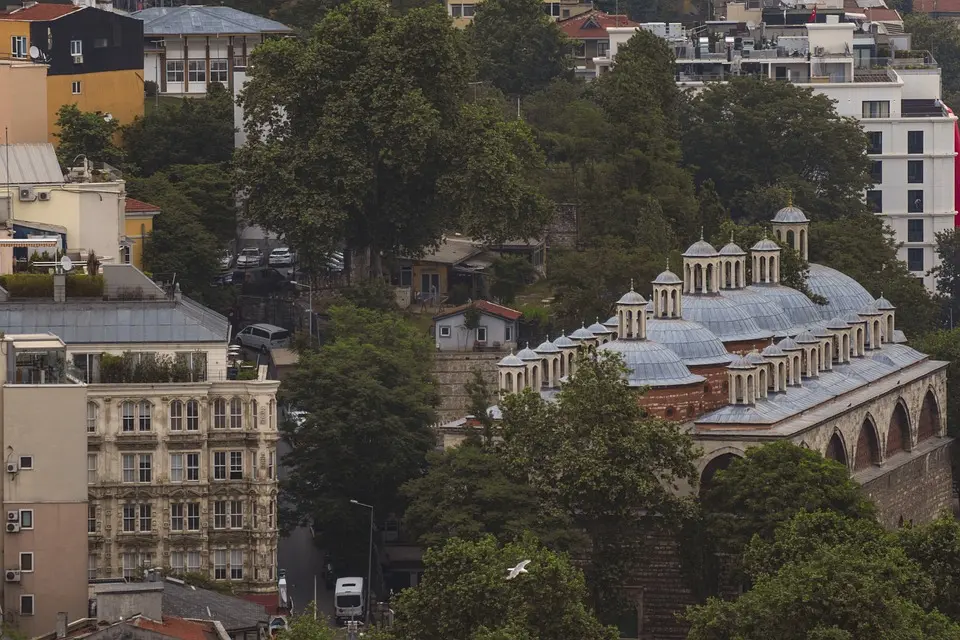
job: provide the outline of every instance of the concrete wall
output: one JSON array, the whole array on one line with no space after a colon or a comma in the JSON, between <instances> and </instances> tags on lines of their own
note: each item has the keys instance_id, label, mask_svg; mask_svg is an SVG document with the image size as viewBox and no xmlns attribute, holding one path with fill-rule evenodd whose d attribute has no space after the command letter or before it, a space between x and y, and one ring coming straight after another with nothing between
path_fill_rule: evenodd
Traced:
<instances>
[{"instance_id":1,"label":"concrete wall","mask_svg":"<svg viewBox=\"0 0 960 640\"><path fill-rule=\"evenodd\" d=\"M472 380L474 368L480 369L492 393L497 394L497 363L506 354L483 352L466 352L464 353L436 353L434 359L434 373L438 379L441 404L438 410L439 421L444 422L462 418L467 411L470 401L464 386Z\"/></svg>"},{"instance_id":2,"label":"concrete wall","mask_svg":"<svg viewBox=\"0 0 960 640\"><path fill-rule=\"evenodd\" d=\"M144 584L101 585L96 589L97 612L97 619L108 622L115 622L122 618L126 619L138 614L155 621L162 620L163 583L142 583ZM132 590L128 587L138 587Z\"/></svg>"},{"instance_id":3,"label":"concrete wall","mask_svg":"<svg viewBox=\"0 0 960 640\"><path fill-rule=\"evenodd\" d=\"M471 351L475 346L477 330L467 328L464 323L466 316L462 313L436 320L434 337L440 351ZM481 312L479 326L487 329L485 345L491 349L498 344L500 349L508 349L516 340L518 327L516 321L509 321L502 318ZM451 330L449 337L441 337L441 327L447 327ZM506 332L510 328L510 340L507 339Z\"/></svg>"}]
</instances>

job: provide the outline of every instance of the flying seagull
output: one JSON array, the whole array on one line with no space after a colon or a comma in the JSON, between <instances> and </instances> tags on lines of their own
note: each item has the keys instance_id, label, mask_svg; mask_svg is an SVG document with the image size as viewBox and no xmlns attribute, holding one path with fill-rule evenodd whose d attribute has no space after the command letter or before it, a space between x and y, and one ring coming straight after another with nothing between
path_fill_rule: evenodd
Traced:
<instances>
[{"instance_id":1,"label":"flying seagull","mask_svg":"<svg viewBox=\"0 0 960 640\"><path fill-rule=\"evenodd\" d=\"M529 560L524 560L519 562L516 566L507 568L508 574L505 580L511 580L517 577L523 573L528 573L525 567L532 561Z\"/></svg>"}]
</instances>

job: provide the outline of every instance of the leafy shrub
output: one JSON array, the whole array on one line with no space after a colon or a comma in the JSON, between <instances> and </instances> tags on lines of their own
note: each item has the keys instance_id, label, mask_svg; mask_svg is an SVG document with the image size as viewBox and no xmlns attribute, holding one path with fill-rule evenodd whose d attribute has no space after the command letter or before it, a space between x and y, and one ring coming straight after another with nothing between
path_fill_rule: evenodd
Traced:
<instances>
[{"instance_id":1,"label":"leafy shrub","mask_svg":"<svg viewBox=\"0 0 960 640\"><path fill-rule=\"evenodd\" d=\"M46 297L52 299L53 293L53 276L49 274L18 273L0 276L0 286L7 290L12 297Z\"/></svg>"},{"instance_id":2,"label":"leafy shrub","mask_svg":"<svg viewBox=\"0 0 960 640\"><path fill-rule=\"evenodd\" d=\"M68 274L66 278L66 294L68 298L73 297L102 297L104 289L104 281L103 276L97 275L73 274Z\"/></svg>"}]
</instances>

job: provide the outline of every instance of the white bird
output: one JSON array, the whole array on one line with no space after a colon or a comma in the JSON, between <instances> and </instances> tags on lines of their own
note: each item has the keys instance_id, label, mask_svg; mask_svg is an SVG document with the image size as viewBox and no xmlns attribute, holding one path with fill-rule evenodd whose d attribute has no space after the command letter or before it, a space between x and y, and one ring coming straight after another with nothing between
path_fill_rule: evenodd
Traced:
<instances>
[{"instance_id":1,"label":"white bird","mask_svg":"<svg viewBox=\"0 0 960 640\"><path fill-rule=\"evenodd\" d=\"M525 567L532 561L529 560L523 560L515 566L507 568L508 574L505 580L511 580L523 573L528 573Z\"/></svg>"}]
</instances>

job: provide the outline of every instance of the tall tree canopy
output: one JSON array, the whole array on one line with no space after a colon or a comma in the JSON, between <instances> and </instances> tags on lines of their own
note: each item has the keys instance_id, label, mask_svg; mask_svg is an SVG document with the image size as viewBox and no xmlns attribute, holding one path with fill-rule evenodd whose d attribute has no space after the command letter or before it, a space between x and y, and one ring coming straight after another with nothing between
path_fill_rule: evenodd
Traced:
<instances>
[{"instance_id":1,"label":"tall tree canopy","mask_svg":"<svg viewBox=\"0 0 960 640\"><path fill-rule=\"evenodd\" d=\"M76 104L64 104L57 112L56 126L60 129L53 135L58 139L57 150L58 160L64 169L73 168L78 156L84 155L91 162L105 162L115 166L119 165L122 159L122 152L113 143L120 124L116 119L106 119L105 114L98 112L82 112Z\"/></svg>"},{"instance_id":2,"label":"tall tree canopy","mask_svg":"<svg viewBox=\"0 0 960 640\"><path fill-rule=\"evenodd\" d=\"M838 116L830 99L798 85L761 78L742 77L723 83L712 83L691 99L689 107L684 109L683 134L684 162L694 170L698 183L711 179L722 201L736 220L760 221L770 219L771 204L764 194L767 189L778 186L791 189L795 203L815 219L822 220L864 210L863 192L871 183L865 136L857 120Z\"/></svg>"},{"instance_id":3,"label":"tall tree canopy","mask_svg":"<svg viewBox=\"0 0 960 640\"><path fill-rule=\"evenodd\" d=\"M403 511L398 488L406 481L421 474L426 464L426 453L436 445L432 426L438 399L431 363L432 342L402 317L392 312L344 306L331 308L330 338L318 351L301 353L296 371L283 383L282 400L308 414L303 425L286 424L284 429L294 445L292 452L283 459L290 472L281 489L293 508L292 521L313 524L336 557L364 557L367 514L350 505L351 498L374 506L379 519Z\"/></svg>"},{"instance_id":4,"label":"tall tree canopy","mask_svg":"<svg viewBox=\"0 0 960 640\"><path fill-rule=\"evenodd\" d=\"M270 229L284 233L308 260L344 243L351 249L369 248L374 271L378 270L380 253L414 253L437 241L443 232L456 229L474 237L493 240L538 234L553 211L529 179L543 160L528 127L521 121L504 121L500 109L481 103L463 104L469 78L468 56L462 33L453 28L443 6L415 9L397 18L378 0L354 0L328 13L306 40L286 39L265 43L253 53L252 75L242 94L248 142L236 155L238 184L245 190L248 217Z\"/></svg>"},{"instance_id":5,"label":"tall tree canopy","mask_svg":"<svg viewBox=\"0 0 960 640\"><path fill-rule=\"evenodd\" d=\"M488 82L509 96L526 95L541 90L557 78L572 78L573 64L571 45L555 21L544 13L544 4L539 0L486 0L476 6L475 16L466 29L467 40L477 64L479 80Z\"/></svg>"},{"instance_id":6,"label":"tall tree canopy","mask_svg":"<svg viewBox=\"0 0 960 640\"><path fill-rule=\"evenodd\" d=\"M568 557L548 550L530 536L501 547L491 535L474 543L453 538L443 547L428 550L424 557L425 573L419 586L402 591L395 605L396 619L391 635L397 640L521 640L616 640L616 629L602 626L586 605L587 591L582 573L572 565ZM528 559L527 572L512 580L506 580L506 569Z\"/></svg>"}]
</instances>

